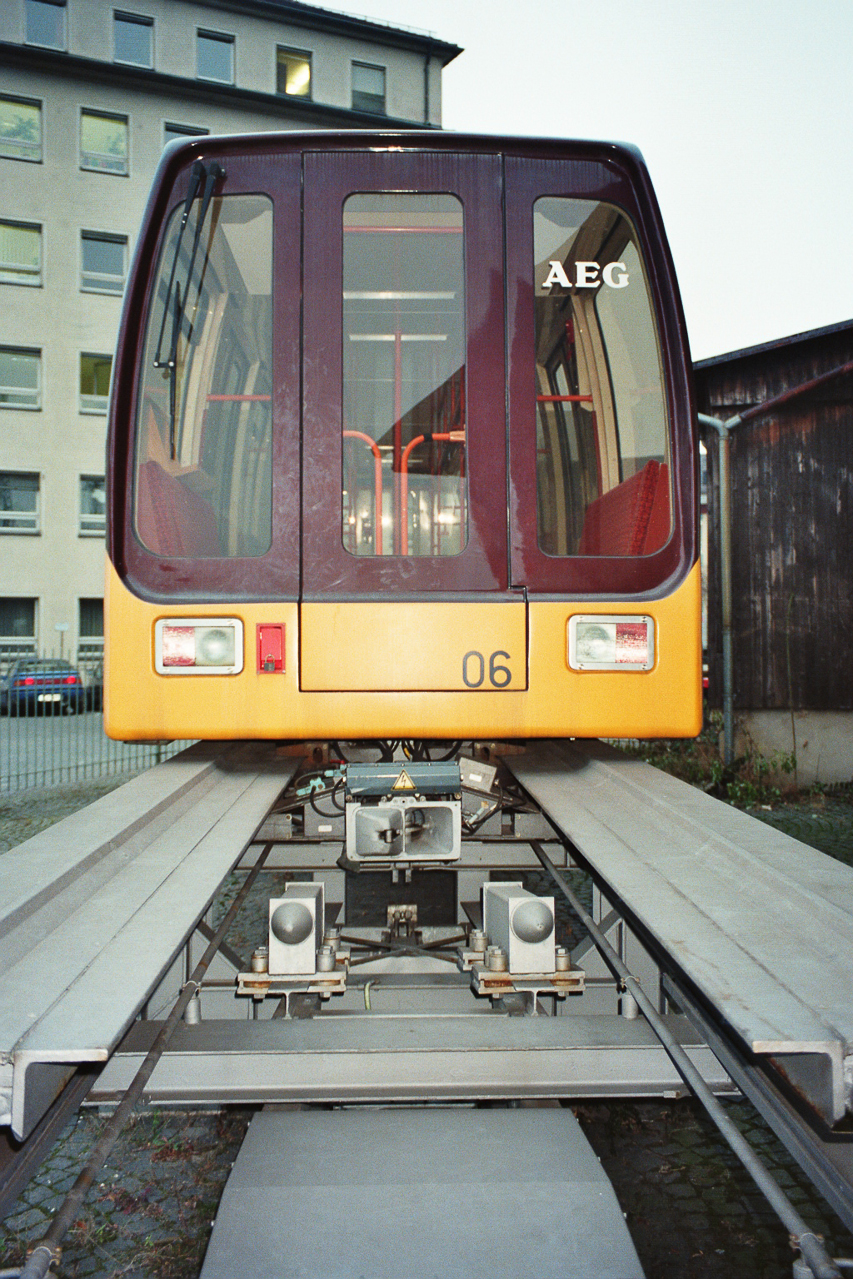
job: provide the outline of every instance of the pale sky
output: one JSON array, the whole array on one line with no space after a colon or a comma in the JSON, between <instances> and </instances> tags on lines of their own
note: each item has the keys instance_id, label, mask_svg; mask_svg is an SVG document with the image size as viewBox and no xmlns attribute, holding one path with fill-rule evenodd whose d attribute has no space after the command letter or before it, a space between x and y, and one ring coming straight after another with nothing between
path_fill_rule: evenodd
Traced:
<instances>
[{"instance_id":1,"label":"pale sky","mask_svg":"<svg viewBox=\"0 0 853 1279\"><path fill-rule=\"evenodd\" d=\"M642 150L658 195L679 278L694 360L853 318L853 250L850 245L853 190L853 0L429 0L342 0L324 6L429 32L466 50L443 73L443 122L446 129L486 133L591 138L632 142Z\"/></svg>"}]
</instances>

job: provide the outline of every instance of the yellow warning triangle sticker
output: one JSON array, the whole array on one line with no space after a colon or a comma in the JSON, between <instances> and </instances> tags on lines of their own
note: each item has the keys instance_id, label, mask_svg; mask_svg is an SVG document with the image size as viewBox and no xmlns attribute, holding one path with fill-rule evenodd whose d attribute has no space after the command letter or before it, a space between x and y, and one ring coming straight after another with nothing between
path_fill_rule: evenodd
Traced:
<instances>
[{"instance_id":1,"label":"yellow warning triangle sticker","mask_svg":"<svg viewBox=\"0 0 853 1279\"><path fill-rule=\"evenodd\" d=\"M414 790L415 786L405 769L401 767L401 772L392 787L392 791L407 790Z\"/></svg>"}]
</instances>

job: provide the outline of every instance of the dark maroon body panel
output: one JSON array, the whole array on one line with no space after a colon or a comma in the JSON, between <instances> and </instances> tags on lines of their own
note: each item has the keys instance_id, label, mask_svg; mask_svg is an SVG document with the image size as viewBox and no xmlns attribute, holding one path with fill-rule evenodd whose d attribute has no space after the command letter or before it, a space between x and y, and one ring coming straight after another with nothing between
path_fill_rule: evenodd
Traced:
<instances>
[{"instance_id":1,"label":"dark maroon body panel","mask_svg":"<svg viewBox=\"0 0 853 1279\"><path fill-rule=\"evenodd\" d=\"M114 379L108 450L108 554L128 587L142 598L164 601L454 597L471 593L648 598L670 593L696 560L695 429L685 325L657 205L644 165L634 150L605 143L487 138L447 134L359 134L266 134L236 138L202 138L167 148L148 204L125 302ZM196 159L220 161L227 173L215 193L266 193L274 205L273 522L271 550L256 558L179 559L158 557L145 549L132 530L133 456L137 374L148 306L147 285L169 211L186 198L189 170ZM341 542L341 309L342 205L349 193L374 190L449 192L461 199L465 216L469 505L467 542L463 553L445 558L349 555ZM661 329L661 353L672 431L674 518L672 537L661 550L641 557L548 556L537 543L533 367L532 204L541 195L565 195L608 201L624 210L638 231Z\"/></svg>"}]
</instances>

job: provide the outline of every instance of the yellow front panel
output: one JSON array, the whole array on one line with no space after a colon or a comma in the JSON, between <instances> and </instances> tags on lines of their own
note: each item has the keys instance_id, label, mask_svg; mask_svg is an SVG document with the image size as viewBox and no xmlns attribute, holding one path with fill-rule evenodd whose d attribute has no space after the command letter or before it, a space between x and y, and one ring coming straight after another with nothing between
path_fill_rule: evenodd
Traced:
<instances>
[{"instance_id":1,"label":"yellow front panel","mask_svg":"<svg viewBox=\"0 0 853 1279\"><path fill-rule=\"evenodd\" d=\"M428 675L436 646L447 651L440 670L461 673L460 658L472 650L484 657L484 685L435 691L423 687L385 691L304 691L299 680L299 607L296 603L168 606L144 602L129 592L109 565L106 590L106 631L105 720L109 735L127 740L182 738L354 738L359 737L518 738L541 736L616 737L695 736L702 724L700 609L700 580L698 564L669 598L648 602L533 601L529 604L527 688L516 682L519 616L524 607L513 602L312 605L308 608L339 610L328 636L320 634L321 611L314 616L311 642L303 638L302 654L314 678L329 678L331 663L345 638L353 651L364 645L373 656L346 659L349 680L364 679L371 662L384 650L399 675L394 649L404 643L422 650L421 658L408 657L410 674L421 662L421 679ZM238 676L159 676L153 669L153 626L160 617L220 617L226 613L242 619L246 634L246 666ZM638 614L653 616L656 630L656 660L650 672L572 672L567 663L567 623L571 614ZM257 671L255 639L257 624L283 624L286 628L285 671L273 674ZM504 678L498 667L506 664L514 678L503 691L488 686L490 657L500 651L512 652L509 664L496 657L493 668L498 681ZM479 676L479 664L468 660L469 679ZM311 645L324 648L312 669ZM377 683L388 678L377 670Z\"/></svg>"},{"instance_id":2,"label":"yellow front panel","mask_svg":"<svg viewBox=\"0 0 853 1279\"><path fill-rule=\"evenodd\" d=\"M526 637L526 609L524 601L473 602L347 603L304 603L301 607L301 688L305 691L461 691L518 690L527 688Z\"/></svg>"}]
</instances>

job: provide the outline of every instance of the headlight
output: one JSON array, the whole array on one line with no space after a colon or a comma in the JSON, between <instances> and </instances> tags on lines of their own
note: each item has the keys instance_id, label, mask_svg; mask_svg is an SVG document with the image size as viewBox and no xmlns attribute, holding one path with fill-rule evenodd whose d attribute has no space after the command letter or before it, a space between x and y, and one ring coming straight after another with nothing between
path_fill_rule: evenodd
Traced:
<instances>
[{"instance_id":1,"label":"headlight","mask_svg":"<svg viewBox=\"0 0 853 1279\"><path fill-rule=\"evenodd\" d=\"M654 620L648 616L577 616L570 617L568 625L568 665L573 669L581 671L646 671L652 668L655 659Z\"/></svg>"},{"instance_id":2,"label":"headlight","mask_svg":"<svg viewBox=\"0 0 853 1279\"><path fill-rule=\"evenodd\" d=\"M155 623L154 638L154 660L157 673L170 675L191 674L224 675L240 673L244 665L243 625L241 620L234 618L162 618Z\"/></svg>"}]
</instances>

